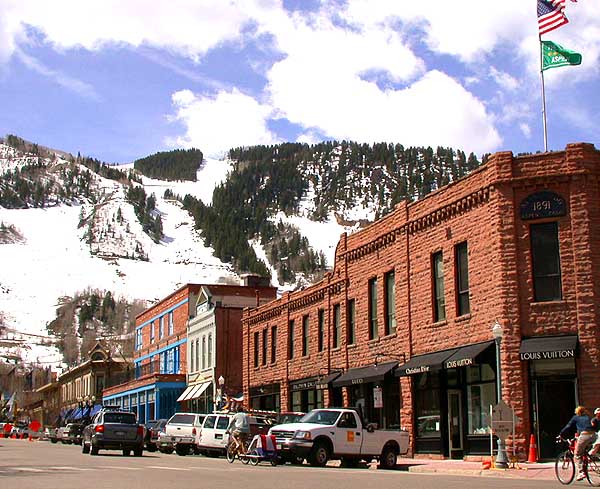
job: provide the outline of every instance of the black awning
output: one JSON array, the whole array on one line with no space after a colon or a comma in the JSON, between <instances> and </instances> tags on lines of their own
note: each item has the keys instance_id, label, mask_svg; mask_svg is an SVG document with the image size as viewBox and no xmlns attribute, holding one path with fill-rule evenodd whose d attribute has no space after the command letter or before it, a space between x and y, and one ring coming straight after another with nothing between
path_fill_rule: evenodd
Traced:
<instances>
[{"instance_id":1,"label":"black awning","mask_svg":"<svg viewBox=\"0 0 600 489\"><path fill-rule=\"evenodd\" d=\"M492 340L481 343L473 344L460 347L457 351L444 361L443 366L447 369L467 366L475 364L477 356L496 343Z\"/></svg>"},{"instance_id":2,"label":"black awning","mask_svg":"<svg viewBox=\"0 0 600 489\"><path fill-rule=\"evenodd\" d=\"M340 376L339 372L334 373L322 376L306 378L289 382L290 388L292 391L305 390L320 389L318 390L328 389L331 382L335 379Z\"/></svg>"},{"instance_id":3,"label":"black awning","mask_svg":"<svg viewBox=\"0 0 600 489\"><path fill-rule=\"evenodd\" d=\"M551 336L530 338L522 340L520 350L520 360L526 360L558 359L563 358L575 358L578 337L575 335L565 335L563 336Z\"/></svg>"},{"instance_id":4,"label":"black awning","mask_svg":"<svg viewBox=\"0 0 600 489\"><path fill-rule=\"evenodd\" d=\"M351 385L382 381L386 375L392 371L399 363L395 361L386 363L351 369L346 372L333 381L331 385L334 387L341 387Z\"/></svg>"},{"instance_id":5,"label":"black awning","mask_svg":"<svg viewBox=\"0 0 600 489\"><path fill-rule=\"evenodd\" d=\"M407 362L402 365L396 370L395 374L397 377L411 375L442 369L446 360L459 350L459 348L451 348L453 349L444 350L416 356L413 357Z\"/></svg>"}]
</instances>

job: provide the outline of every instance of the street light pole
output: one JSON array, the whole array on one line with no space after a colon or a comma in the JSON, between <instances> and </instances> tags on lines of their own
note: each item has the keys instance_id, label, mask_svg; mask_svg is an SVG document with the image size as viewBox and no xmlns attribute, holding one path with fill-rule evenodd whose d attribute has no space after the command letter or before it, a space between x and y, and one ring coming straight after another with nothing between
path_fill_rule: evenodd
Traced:
<instances>
[{"instance_id":1,"label":"street light pole","mask_svg":"<svg viewBox=\"0 0 600 489\"><path fill-rule=\"evenodd\" d=\"M501 344L503 333L503 329L497 320L496 320L492 328L492 334L495 340L496 348L496 364L497 386L497 396L498 404L500 404L502 400L501 369ZM505 440L499 435L497 440L498 446L497 456L495 464L496 468L508 468L508 461L505 449Z\"/></svg>"}]
</instances>

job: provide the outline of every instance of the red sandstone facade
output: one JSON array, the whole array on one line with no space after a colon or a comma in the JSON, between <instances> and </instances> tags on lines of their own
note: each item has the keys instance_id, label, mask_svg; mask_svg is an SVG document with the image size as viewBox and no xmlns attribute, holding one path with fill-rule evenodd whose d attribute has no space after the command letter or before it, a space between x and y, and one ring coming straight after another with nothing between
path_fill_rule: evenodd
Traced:
<instances>
[{"instance_id":1,"label":"red sandstone facade","mask_svg":"<svg viewBox=\"0 0 600 489\"><path fill-rule=\"evenodd\" d=\"M599 362L600 250L595 244L600 237L600 154L591 144L569 144L565 151L516 157L509 152L495 153L480 169L412 204L402 203L389 215L351 236L342 235L337 247L334 268L323 281L254 310L247 310L243 316L244 344L244 394L251 406L284 410L344 404L360 406L369 419L389 428L401 426L410 431L413 453L456 458L489 453L488 406L497 402L497 357L491 329L497 321L503 328L500 359L501 395L522 422L516 425L517 450L523 455L531 433L536 434L542 457L551 456L553 438L568 419L575 405L600 406L600 398L594 378ZM323 330L320 334L318 317L322 317Z\"/></svg>"}]
</instances>

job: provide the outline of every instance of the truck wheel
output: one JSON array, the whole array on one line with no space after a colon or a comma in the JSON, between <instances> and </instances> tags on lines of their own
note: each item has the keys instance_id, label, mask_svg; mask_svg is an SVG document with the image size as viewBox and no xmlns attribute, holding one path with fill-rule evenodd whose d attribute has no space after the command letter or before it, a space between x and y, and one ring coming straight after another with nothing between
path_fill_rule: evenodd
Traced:
<instances>
[{"instance_id":1,"label":"truck wheel","mask_svg":"<svg viewBox=\"0 0 600 489\"><path fill-rule=\"evenodd\" d=\"M329 451L326 445L322 442L317 442L313 447L309 455L309 462L312 466L321 467L326 466L330 456Z\"/></svg>"},{"instance_id":2,"label":"truck wheel","mask_svg":"<svg viewBox=\"0 0 600 489\"><path fill-rule=\"evenodd\" d=\"M189 454L189 446L187 445L183 445L177 444L175 450L177 454L181 456L185 456Z\"/></svg>"},{"instance_id":3,"label":"truck wheel","mask_svg":"<svg viewBox=\"0 0 600 489\"><path fill-rule=\"evenodd\" d=\"M393 469L396 465L397 459L397 455L395 450L391 445L386 445L383 449L380 458L380 467L383 469Z\"/></svg>"},{"instance_id":4,"label":"truck wheel","mask_svg":"<svg viewBox=\"0 0 600 489\"><path fill-rule=\"evenodd\" d=\"M51 443L55 444L59 441L57 439L53 438L50 439Z\"/></svg>"}]
</instances>

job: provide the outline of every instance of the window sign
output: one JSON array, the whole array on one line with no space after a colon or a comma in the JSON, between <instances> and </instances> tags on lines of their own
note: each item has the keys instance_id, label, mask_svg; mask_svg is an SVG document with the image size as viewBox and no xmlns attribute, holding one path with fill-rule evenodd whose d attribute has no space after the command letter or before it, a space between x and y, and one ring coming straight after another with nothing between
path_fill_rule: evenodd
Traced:
<instances>
[{"instance_id":1,"label":"window sign","mask_svg":"<svg viewBox=\"0 0 600 489\"><path fill-rule=\"evenodd\" d=\"M374 408L383 408L383 399L382 388L380 387L374 387L373 390L373 396Z\"/></svg>"},{"instance_id":2,"label":"window sign","mask_svg":"<svg viewBox=\"0 0 600 489\"><path fill-rule=\"evenodd\" d=\"M521 219L525 220L564 216L567 214L566 202L561 196L553 192L547 191L543 191L532 194L523 200L520 205L520 213Z\"/></svg>"}]
</instances>

